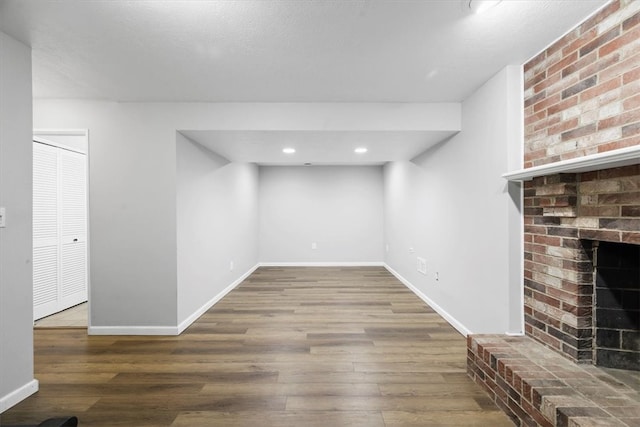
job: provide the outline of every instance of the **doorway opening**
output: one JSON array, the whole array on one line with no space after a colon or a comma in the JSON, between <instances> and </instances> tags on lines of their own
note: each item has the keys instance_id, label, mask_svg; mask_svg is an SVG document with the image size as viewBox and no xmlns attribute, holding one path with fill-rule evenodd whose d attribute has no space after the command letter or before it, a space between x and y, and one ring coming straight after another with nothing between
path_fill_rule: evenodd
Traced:
<instances>
[{"instance_id":1,"label":"doorway opening","mask_svg":"<svg viewBox=\"0 0 640 427\"><path fill-rule=\"evenodd\" d=\"M88 227L88 130L35 130L33 140L33 284L34 326L39 327L89 327L88 304L89 296Z\"/></svg>"}]
</instances>

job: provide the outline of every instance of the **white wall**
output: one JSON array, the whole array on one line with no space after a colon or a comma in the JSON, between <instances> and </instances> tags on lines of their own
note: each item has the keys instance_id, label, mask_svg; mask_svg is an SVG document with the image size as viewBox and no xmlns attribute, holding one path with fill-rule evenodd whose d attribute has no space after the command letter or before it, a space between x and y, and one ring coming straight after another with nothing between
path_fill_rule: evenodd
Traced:
<instances>
[{"instance_id":1,"label":"white wall","mask_svg":"<svg viewBox=\"0 0 640 427\"><path fill-rule=\"evenodd\" d=\"M91 333L172 333L178 324L178 295L177 249L176 130L457 130L460 124L460 105L455 103L441 104L373 104L217 103L121 103L75 100L34 100L34 127L41 129L89 129L89 196Z\"/></svg>"},{"instance_id":2,"label":"white wall","mask_svg":"<svg viewBox=\"0 0 640 427\"><path fill-rule=\"evenodd\" d=\"M508 204L508 240L507 244L508 258L509 317L507 332L515 334L524 334L524 239L524 227L522 211L523 207L523 183L510 181L507 185L507 191L511 200ZM509 66L505 68L507 91L507 121L506 125L507 149L507 166L509 171L518 170L523 168L524 132L524 96L523 92L524 78L521 66Z\"/></svg>"},{"instance_id":3,"label":"white wall","mask_svg":"<svg viewBox=\"0 0 640 427\"><path fill-rule=\"evenodd\" d=\"M385 205L385 244L390 245L385 262L454 320L454 324L463 332L490 333L519 332L522 306L516 304L516 294L522 292L519 265L510 267L510 262L518 262L512 251L520 254L521 231L518 210L507 190L507 181L500 177L502 173L514 168L513 159L522 143L520 127L512 125L521 115L519 67L508 67L496 75L463 103L462 131L447 142L439 144L410 162L398 162L387 164L384 169ZM427 260L427 275L417 273L416 262L417 255Z\"/></svg>"},{"instance_id":4,"label":"white wall","mask_svg":"<svg viewBox=\"0 0 640 427\"><path fill-rule=\"evenodd\" d=\"M445 144L435 147L413 163L396 163L385 166L386 203L374 204L375 197L383 198L382 186L370 184L380 179L380 169L272 168L260 168L260 208L259 251L260 262L379 262L384 260L473 332L512 330L520 314L510 316L509 308L519 295L510 284L509 274L518 275L509 265L509 211L513 206L500 173L510 169L508 162L514 147L521 139L509 135L515 112L513 94L520 94L519 81L503 70L463 104L463 131ZM90 240L91 272L90 288L92 333L103 327L109 332L119 327L144 333L175 330L191 308L205 303L211 289L188 301L178 280L178 241L184 228L178 229L178 211L176 130L230 129L247 130L385 130L446 129L459 125L457 105L351 104L215 104L116 103L70 100L35 100L34 107L35 128L55 128L89 129L90 153ZM280 199L298 213L297 220L283 225L263 200ZM415 270L415 255L425 256L431 274L422 277ZM387 218L384 235L391 248L385 259L382 236L384 204ZM312 191L316 191L332 209L322 211ZM345 207L356 204L360 207L344 221ZM229 254L221 254L218 262L228 268ZM273 222L275 232L267 231L265 222ZM441 279L436 283L432 276L437 268ZM415 247L416 254L408 254L408 247ZM319 247L312 252L311 243L315 241ZM245 271L234 270L238 279ZM315 186L305 189L303 181Z\"/></svg>"},{"instance_id":5,"label":"white wall","mask_svg":"<svg viewBox=\"0 0 640 427\"><path fill-rule=\"evenodd\" d=\"M0 206L6 207L6 228L0 228L0 413L37 390L37 384L33 375L33 302L32 279L32 150L31 49L0 32Z\"/></svg>"},{"instance_id":6,"label":"white wall","mask_svg":"<svg viewBox=\"0 0 640 427\"><path fill-rule=\"evenodd\" d=\"M260 261L268 263L366 263L383 261L383 217L382 168L378 166L330 166L291 167L263 166L260 171ZM314 251L311 246L314 241L318 245Z\"/></svg>"},{"instance_id":7,"label":"white wall","mask_svg":"<svg viewBox=\"0 0 640 427\"><path fill-rule=\"evenodd\" d=\"M177 138L177 226L178 323L182 323L199 310L208 308L208 302L216 298L243 273L252 270L258 262L258 168L255 164L232 163L178 133Z\"/></svg>"},{"instance_id":8,"label":"white wall","mask_svg":"<svg viewBox=\"0 0 640 427\"><path fill-rule=\"evenodd\" d=\"M175 130L166 120L143 110L138 110L116 103L77 101L72 102L34 101L34 124L36 128L57 129L89 129L89 224L90 272L89 297L91 304L91 330L96 331L103 327L175 327L177 322L176 285L176 165Z\"/></svg>"}]
</instances>

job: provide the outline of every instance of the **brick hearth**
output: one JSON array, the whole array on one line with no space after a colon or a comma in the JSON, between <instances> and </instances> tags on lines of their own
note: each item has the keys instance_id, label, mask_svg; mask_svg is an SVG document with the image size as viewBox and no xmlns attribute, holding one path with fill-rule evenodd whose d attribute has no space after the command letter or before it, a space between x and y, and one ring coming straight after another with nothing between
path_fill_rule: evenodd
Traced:
<instances>
[{"instance_id":1,"label":"brick hearth","mask_svg":"<svg viewBox=\"0 0 640 427\"><path fill-rule=\"evenodd\" d=\"M477 335L468 337L468 371L470 376L485 389L495 402L518 426L567 427L640 427L640 393L592 365L577 365L528 337L508 337L500 335Z\"/></svg>"}]
</instances>

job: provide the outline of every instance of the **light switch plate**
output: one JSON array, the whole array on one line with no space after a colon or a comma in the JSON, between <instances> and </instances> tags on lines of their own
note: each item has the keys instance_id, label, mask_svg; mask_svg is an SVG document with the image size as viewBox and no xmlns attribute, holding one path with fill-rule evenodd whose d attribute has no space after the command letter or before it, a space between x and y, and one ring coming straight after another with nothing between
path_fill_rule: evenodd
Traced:
<instances>
[{"instance_id":1,"label":"light switch plate","mask_svg":"<svg viewBox=\"0 0 640 427\"><path fill-rule=\"evenodd\" d=\"M425 275L427 274L427 266L425 258L417 257L417 271Z\"/></svg>"},{"instance_id":2,"label":"light switch plate","mask_svg":"<svg viewBox=\"0 0 640 427\"><path fill-rule=\"evenodd\" d=\"M6 208L4 207L0 207L0 228L2 228L6 227Z\"/></svg>"}]
</instances>

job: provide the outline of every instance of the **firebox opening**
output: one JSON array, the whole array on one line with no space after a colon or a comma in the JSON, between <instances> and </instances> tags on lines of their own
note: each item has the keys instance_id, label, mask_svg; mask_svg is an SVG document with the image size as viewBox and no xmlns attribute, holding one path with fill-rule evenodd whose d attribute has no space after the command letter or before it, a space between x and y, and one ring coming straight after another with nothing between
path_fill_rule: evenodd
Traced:
<instances>
[{"instance_id":1,"label":"firebox opening","mask_svg":"<svg viewBox=\"0 0 640 427\"><path fill-rule=\"evenodd\" d=\"M593 249L594 275L594 296L595 306L593 323L594 329L594 361L596 365L613 368L640 371L640 245L608 242L594 242Z\"/></svg>"}]
</instances>

